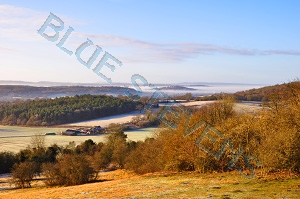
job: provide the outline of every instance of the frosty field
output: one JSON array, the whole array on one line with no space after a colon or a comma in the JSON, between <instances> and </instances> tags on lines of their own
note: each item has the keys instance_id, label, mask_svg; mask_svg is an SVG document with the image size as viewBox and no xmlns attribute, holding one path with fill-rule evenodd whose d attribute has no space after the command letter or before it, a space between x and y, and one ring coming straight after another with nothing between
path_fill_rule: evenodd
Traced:
<instances>
[{"instance_id":1,"label":"frosty field","mask_svg":"<svg viewBox=\"0 0 300 199\"><path fill-rule=\"evenodd\" d=\"M30 145L31 137L37 134L44 134L50 132L60 132L66 130L66 128L58 128L36 127L27 127L5 126L0 126L0 151L8 151L17 152L21 149L23 149ZM69 142L73 141L77 144L83 142L88 139L92 139L96 143L105 141L106 135L90 136L76 136L48 135L50 136L45 136L45 140L46 146L56 143L56 144L66 146ZM140 129L128 131L124 132L127 134L129 140L137 141L138 140L143 140L147 137L151 137L153 132L157 128L143 128L145 129Z\"/></svg>"}]
</instances>

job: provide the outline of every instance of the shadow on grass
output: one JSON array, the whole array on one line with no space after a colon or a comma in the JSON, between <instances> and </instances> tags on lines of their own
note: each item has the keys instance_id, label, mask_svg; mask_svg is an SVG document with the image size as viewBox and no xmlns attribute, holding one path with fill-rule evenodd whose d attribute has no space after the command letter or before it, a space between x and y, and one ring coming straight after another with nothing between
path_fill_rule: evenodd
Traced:
<instances>
[{"instance_id":1,"label":"shadow on grass","mask_svg":"<svg viewBox=\"0 0 300 199\"><path fill-rule=\"evenodd\" d=\"M100 182L113 181L113 179L101 179L97 180L92 180L85 184L97 183Z\"/></svg>"}]
</instances>

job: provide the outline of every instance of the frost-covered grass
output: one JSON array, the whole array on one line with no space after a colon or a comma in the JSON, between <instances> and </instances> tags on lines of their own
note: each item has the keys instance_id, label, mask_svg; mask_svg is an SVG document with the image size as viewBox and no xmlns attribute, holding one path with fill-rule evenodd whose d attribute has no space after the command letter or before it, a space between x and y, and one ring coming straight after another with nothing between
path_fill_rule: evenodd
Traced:
<instances>
[{"instance_id":1,"label":"frost-covered grass","mask_svg":"<svg viewBox=\"0 0 300 199\"><path fill-rule=\"evenodd\" d=\"M8 151L17 152L21 149L23 149L30 145L31 140L31 136L38 134L44 134L50 132L58 132L65 131L67 128L58 128L36 127L27 127L5 126L0 126L0 151ZM56 144L64 146L73 141L77 144L83 142L88 139L92 139L95 142L104 142L106 135L90 136L70 136L54 135L45 136L45 142L46 146L56 143ZM141 129L129 131L124 132L128 135L128 139L135 141L139 140L143 140L147 137L151 137L153 132L157 128L145 128Z\"/></svg>"},{"instance_id":2,"label":"frost-covered grass","mask_svg":"<svg viewBox=\"0 0 300 199\"><path fill-rule=\"evenodd\" d=\"M184 172L180 173L168 172L153 173L142 175L137 175L131 172L124 170L115 170L117 171L99 173L99 179L104 181L100 182L68 187L58 187L48 188L39 181L33 183L33 188L14 190L4 190L0 191L0 198L65 198L146 198L198 198L234 199L238 198L249 199L281 198L294 199L299 199L300 193L300 178L296 176L277 176L277 174L272 174L268 176L259 176L259 173L256 178L251 180L243 177L236 171L224 173L208 173L204 174L195 172Z\"/></svg>"},{"instance_id":3,"label":"frost-covered grass","mask_svg":"<svg viewBox=\"0 0 300 199\"><path fill-rule=\"evenodd\" d=\"M91 120L79 122L67 124L64 125L79 126L98 126L105 127L109 125L111 123L123 123L130 122L132 118L138 115L141 115L145 112L139 113L139 111L133 111L133 112L122 114L111 116L99 118Z\"/></svg>"}]
</instances>

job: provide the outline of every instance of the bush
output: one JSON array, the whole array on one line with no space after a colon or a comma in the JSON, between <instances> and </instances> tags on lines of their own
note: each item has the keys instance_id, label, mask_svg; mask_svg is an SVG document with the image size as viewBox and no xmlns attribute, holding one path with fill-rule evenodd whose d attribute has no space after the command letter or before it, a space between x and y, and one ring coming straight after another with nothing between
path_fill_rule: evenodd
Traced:
<instances>
[{"instance_id":1,"label":"bush","mask_svg":"<svg viewBox=\"0 0 300 199\"><path fill-rule=\"evenodd\" d=\"M59 185L59 176L60 174L59 169L59 165L57 163L53 163L47 162L49 163L43 163L42 166L43 175L47 178L44 182L46 185L51 186Z\"/></svg>"},{"instance_id":2,"label":"bush","mask_svg":"<svg viewBox=\"0 0 300 199\"><path fill-rule=\"evenodd\" d=\"M81 155L73 155L69 154L62 157L56 164L52 163L47 163L42 166L44 174L46 175L47 179L45 183L51 186L58 185L62 186L63 185L67 186L83 184L89 182L90 179L92 179L95 172L94 171L91 167L89 162L85 156Z\"/></svg>"},{"instance_id":3,"label":"bush","mask_svg":"<svg viewBox=\"0 0 300 199\"><path fill-rule=\"evenodd\" d=\"M111 123L111 125L110 123L106 129L107 132L110 133L120 133L124 131L125 126L123 124L115 123Z\"/></svg>"},{"instance_id":4,"label":"bush","mask_svg":"<svg viewBox=\"0 0 300 199\"><path fill-rule=\"evenodd\" d=\"M3 173L7 173L11 172L11 170L13 166L17 161L17 159L15 155L13 153L9 152L0 152L0 174Z\"/></svg>"},{"instance_id":5,"label":"bush","mask_svg":"<svg viewBox=\"0 0 300 199\"><path fill-rule=\"evenodd\" d=\"M36 174L36 164L32 162L23 162L19 164L15 164L12 170L12 182L16 187L20 188L31 187L31 183L33 179Z\"/></svg>"},{"instance_id":6,"label":"bush","mask_svg":"<svg viewBox=\"0 0 300 199\"><path fill-rule=\"evenodd\" d=\"M161 171L165 168L165 163L163 153L163 144L160 139L147 138L144 142L138 142L136 149L131 151L126 159L125 168L133 171L139 174L149 173L152 172Z\"/></svg>"}]
</instances>

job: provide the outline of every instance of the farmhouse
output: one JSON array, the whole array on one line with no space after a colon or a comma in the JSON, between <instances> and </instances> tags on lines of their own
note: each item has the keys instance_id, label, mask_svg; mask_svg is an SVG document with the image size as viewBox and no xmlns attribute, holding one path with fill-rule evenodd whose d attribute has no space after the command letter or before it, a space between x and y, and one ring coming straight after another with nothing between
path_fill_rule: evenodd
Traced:
<instances>
[{"instance_id":1,"label":"farmhouse","mask_svg":"<svg viewBox=\"0 0 300 199\"><path fill-rule=\"evenodd\" d=\"M62 132L62 135L72 136L76 136L81 134L80 131L72 129L67 129L67 130Z\"/></svg>"}]
</instances>

